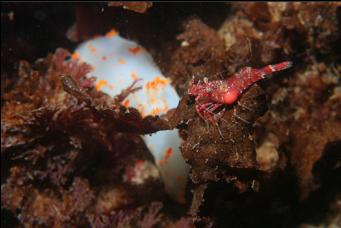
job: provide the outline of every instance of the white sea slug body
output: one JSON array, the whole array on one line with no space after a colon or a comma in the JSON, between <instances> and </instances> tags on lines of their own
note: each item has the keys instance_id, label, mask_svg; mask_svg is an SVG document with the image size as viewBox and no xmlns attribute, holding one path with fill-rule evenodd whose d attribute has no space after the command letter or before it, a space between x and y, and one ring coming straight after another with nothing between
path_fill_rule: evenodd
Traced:
<instances>
[{"instance_id":1,"label":"white sea slug body","mask_svg":"<svg viewBox=\"0 0 341 228\"><path fill-rule=\"evenodd\" d=\"M88 41L80 45L75 52L80 61L88 63L93 67L93 71L89 74L96 76L96 88L114 97L133 83L137 79L143 79L137 82L136 87L140 86L143 88L131 94L123 101L123 105L133 107L139 110L142 116L151 115L159 115L167 112L169 109L174 108L178 105L179 98L175 90L170 84L170 80L164 77L160 70L154 62L151 55L142 47L135 42L120 37L114 29L105 36L96 38ZM151 135L142 136L147 146L153 155L162 177L166 191L171 197L179 202L183 202L189 167L184 161L179 149L181 140L176 129L172 130L160 131Z\"/></svg>"}]
</instances>

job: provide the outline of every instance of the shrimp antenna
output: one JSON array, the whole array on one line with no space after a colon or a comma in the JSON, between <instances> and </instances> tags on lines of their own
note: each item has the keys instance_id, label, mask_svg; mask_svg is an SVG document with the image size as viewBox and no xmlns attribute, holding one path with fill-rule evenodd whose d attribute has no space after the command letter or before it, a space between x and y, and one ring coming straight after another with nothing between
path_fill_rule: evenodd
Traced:
<instances>
[{"instance_id":1,"label":"shrimp antenna","mask_svg":"<svg viewBox=\"0 0 341 228\"><path fill-rule=\"evenodd\" d=\"M215 113L208 109L208 107L204 110L207 111L213 115L215 117L217 117L223 121L223 122L228 123L226 120L219 116Z\"/></svg>"}]
</instances>

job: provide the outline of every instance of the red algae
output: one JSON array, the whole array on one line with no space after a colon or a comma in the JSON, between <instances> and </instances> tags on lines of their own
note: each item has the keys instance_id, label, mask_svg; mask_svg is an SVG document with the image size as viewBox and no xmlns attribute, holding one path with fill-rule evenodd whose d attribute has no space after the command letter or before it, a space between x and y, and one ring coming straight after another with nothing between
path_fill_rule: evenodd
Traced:
<instances>
[{"instance_id":1,"label":"red algae","mask_svg":"<svg viewBox=\"0 0 341 228\"><path fill-rule=\"evenodd\" d=\"M141 50L142 49L138 46L131 48L129 48L129 50L133 55L137 55Z\"/></svg>"},{"instance_id":2,"label":"red algae","mask_svg":"<svg viewBox=\"0 0 341 228\"><path fill-rule=\"evenodd\" d=\"M114 7L123 6L124 9L126 9L139 13L144 13L146 12L148 8L152 7L152 2L122 2L117 1L113 2L108 2L108 6Z\"/></svg>"}]
</instances>

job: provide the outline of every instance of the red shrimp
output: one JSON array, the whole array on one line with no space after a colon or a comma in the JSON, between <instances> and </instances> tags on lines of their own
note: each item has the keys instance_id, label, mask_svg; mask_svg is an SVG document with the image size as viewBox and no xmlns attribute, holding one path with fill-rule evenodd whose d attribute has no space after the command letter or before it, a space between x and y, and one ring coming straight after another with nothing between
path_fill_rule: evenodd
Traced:
<instances>
[{"instance_id":1,"label":"red shrimp","mask_svg":"<svg viewBox=\"0 0 341 228\"><path fill-rule=\"evenodd\" d=\"M203 82L200 81L196 84L192 84L189 88L187 93L191 96L195 96L196 106L196 110L200 117L204 120L212 123L216 123L215 117L221 118L225 111L225 107L217 113L214 112L224 105L230 105L237 101L238 97L248 88L253 84L260 80L265 78L268 75L275 72L284 70L292 66L292 61L287 61L276 64L272 65L268 65L264 67L259 69L255 69L250 67L246 67L242 68L239 72L232 75L226 80L217 80L209 82L207 78L204 78ZM204 100L204 103L199 103L199 100Z\"/></svg>"}]
</instances>

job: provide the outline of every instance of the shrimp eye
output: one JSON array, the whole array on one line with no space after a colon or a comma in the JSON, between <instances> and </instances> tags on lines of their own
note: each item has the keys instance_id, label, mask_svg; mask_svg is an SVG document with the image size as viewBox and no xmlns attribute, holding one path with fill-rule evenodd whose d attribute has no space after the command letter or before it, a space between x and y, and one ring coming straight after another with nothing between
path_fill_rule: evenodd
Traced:
<instances>
[{"instance_id":1,"label":"shrimp eye","mask_svg":"<svg viewBox=\"0 0 341 228\"><path fill-rule=\"evenodd\" d=\"M237 100L238 96L238 92L235 90L231 90L229 91L225 93L224 93L223 97L225 105L226 104L231 104L235 102Z\"/></svg>"}]
</instances>

